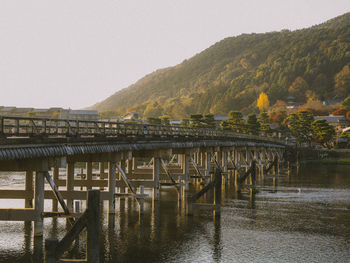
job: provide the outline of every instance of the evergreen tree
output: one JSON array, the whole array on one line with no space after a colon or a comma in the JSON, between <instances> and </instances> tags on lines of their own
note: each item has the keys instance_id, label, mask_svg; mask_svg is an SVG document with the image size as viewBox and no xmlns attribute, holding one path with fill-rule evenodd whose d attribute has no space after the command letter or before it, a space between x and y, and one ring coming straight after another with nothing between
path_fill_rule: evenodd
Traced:
<instances>
[{"instance_id":1,"label":"evergreen tree","mask_svg":"<svg viewBox=\"0 0 350 263\"><path fill-rule=\"evenodd\" d=\"M330 125L329 125L325 119L320 119L312 122L312 126L311 124L313 138L315 141L320 143L326 147L329 148L330 144L333 140L335 135L335 131L334 128Z\"/></svg>"},{"instance_id":2,"label":"evergreen tree","mask_svg":"<svg viewBox=\"0 0 350 263\"><path fill-rule=\"evenodd\" d=\"M212 114L206 114L203 119L203 122L206 128L216 128L216 124L215 122L214 115Z\"/></svg>"},{"instance_id":3,"label":"evergreen tree","mask_svg":"<svg viewBox=\"0 0 350 263\"><path fill-rule=\"evenodd\" d=\"M227 121L232 130L238 132L243 132L245 127L244 128L243 116L241 112L237 111L230 111L229 113L229 117Z\"/></svg>"},{"instance_id":4,"label":"evergreen tree","mask_svg":"<svg viewBox=\"0 0 350 263\"><path fill-rule=\"evenodd\" d=\"M259 132L260 123L259 123L255 114L252 113L248 115L246 121L246 131L247 133L256 135L260 133Z\"/></svg>"},{"instance_id":5,"label":"evergreen tree","mask_svg":"<svg viewBox=\"0 0 350 263\"><path fill-rule=\"evenodd\" d=\"M306 111L299 111L298 113L294 113L290 114L287 118L288 128L290 129L291 133L297 140L298 144L305 142L310 144L312 140L312 129L311 125L314 119L312 114L310 112Z\"/></svg>"},{"instance_id":6,"label":"evergreen tree","mask_svg":"<svg viewBox=\"0 0 350 263\"><path fill-rule=\"evenodd\" d=\"M203 119L203 115L201 114L194 114L190 115L190 126L193 127L203 127L203 122L202 124Z\"/></svg>"},{"instance_id":7,"label":"evergreen tree","mask_svg":"<svg viewBox=\"0 0 350 263\"><path fill-rule=\"evenodd\" d=\"M260 126L260 131L264 133L266 135L271 133L271 130L270 125L271 121L267 113L265 112L261 112L258 118Z\"/></svg>"}]
</instances>

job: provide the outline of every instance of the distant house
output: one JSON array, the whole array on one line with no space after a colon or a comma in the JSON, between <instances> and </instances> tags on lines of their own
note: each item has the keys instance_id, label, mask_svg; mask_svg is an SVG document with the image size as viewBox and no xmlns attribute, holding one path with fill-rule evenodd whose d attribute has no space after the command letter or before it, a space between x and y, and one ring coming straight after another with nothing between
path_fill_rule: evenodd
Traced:
<instances>
[{"instance_id":1,"label":"distant house","mask_svg":"<svg viewBox=\"0 0 350 263\"><path fill-rule=\"evenodd\" d=\"M1 107L0 112L0 116L13 116L12 114L13 110L17 107L11 107L13 106L7 107L3 107L5 106Z\"/></svg>"},{"instance_id":2,"label":"distant house","mask_svg":"<svg viewBox=\"0 0 350 263\"><path fill-rule=\"evenodd\" d=\"M176 126L180 126L181 124L181 120L172 120L171 119L170 124Z\"/></svg>"},{"instance_id":3,"label":"distant house","mask_svg":"<svg viewBox=\"0 0 350 263\"><path fill-rule=\"evenodd\" d=\"M342 103L344 99L332 99L334 100L323 101L322 104L325 105L334 105L340 103Z\"/></svg>"},{"instance_id":4,"label":"distant house","mask_svg":"<svg viewBox=\"0 0 350 263\"><path fill-rule=\"evenodd\" d=\"M139 114L136 112L128 112L127 114L122 117L122 121L128 121L133 120L138 121L139 119Z\"/></svg>"},{"instance_id":5,"label":"distant house","mask_svg":"<svg viewBox=\"0 0 350 263\"><path fill-rule=\"evenodd\" d=\"M98 120L98 112L93 110L74 110L59 108L39 109L31 108L3 107L0 107L0 116L19 117L25 117L48 118L72 119L77 120Z\"/></svg>"},{"instance_id":6,"label":"distant house","mask_svg":"<svg viewBox=\"0 0 350 263\"><path fill-rule=\"evenodd\" d=\"M342 132L343 129L349 126L350 126L350 122L343 116L335 116L331 115L329 116L315 116L314 118L315 120L324 119L331 125L335 127L336 132Z\"/></svg>"},{"instance_id":7,"label":"distant house","mask_svg":"<svg viewBox=\"0 0 350 263\"><path fill-rule=\"evenodd\" d=\"M91 121L98 120L98 112L94 110L72 110L68 109L70 110L65 110L61 112L61 118L64 119L80 120L84 120Z\"/></svg>"},{"instance_id":8,"label":"distant house","mask_svg":"<svg viewBox=\"0 0 350 263\"><path fill-rule=\"evenodd\" d=\"M298 104L296 102L296 98L292 96L288 96L287 99L287 104L286 108L289 109L294 109L298 107Z\"/></svg>"}]
</instances>

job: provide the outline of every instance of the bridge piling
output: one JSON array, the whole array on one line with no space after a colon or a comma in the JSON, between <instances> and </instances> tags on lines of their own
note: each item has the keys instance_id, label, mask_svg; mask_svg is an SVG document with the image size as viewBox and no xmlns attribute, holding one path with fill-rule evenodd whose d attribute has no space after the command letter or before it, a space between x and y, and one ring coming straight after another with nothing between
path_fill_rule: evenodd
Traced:
<instances>
[{"instance_id":1,"label":"bridge piling","mask_svg":"<svg viewBox=\"0 0 350 263\"><path fill-rule=\"evenodd\" d=\"M42 214L44 210L44 173L47 171L36 171L35 176L34 200L34 206L36 217L34 225L34 236L42 236L43 234L43 219Z\"/></svg>"},{"instance_id":2,"label":"bridge piling","mask_svg":"<svg viewBox=\"0 0 350 263\"><path fill-rule=\"evenodd\" d=\"M58 181L59 179L59 168L56 164L56 166L54 166L53 171L53 179L56 186L59 191ZM58 200L56 199L52 199L52 212L57 212L58 210Z\"/></svg>"},{"instance_id":3,"label":"bridge piling","mask_svg":"<svg viewBox=\"0 0 350 263\"><path fill-rule=\"evenodd\" d=\"M67 206L69 211L73 211L73 204L72 193L74 190L74 166L75 166L74 162L70 161L71 162L67 162L66 171L66 182L67 198L66 203L67 201Z\"/></svg>"},{"instance_id":4,"label":"bridge piling","mask_svg":"<svg viewBox=\"0 0 350 263\"><path fill-rule=\"evenodd\" d=\"M33 190L33 172L31 171L26 171L25 180L25 190L27 194L32 194ZM32 198L28 198L28 196L25 200L25 208L33 208L33 202Z\"/></svg>"},{"instance_id":5,"label":"bridge piling","mask_svg":"<svg viewBox=\"0 0 350 263\"><path fill-rule=\"evenodd\" d=\"M110 196L109 199L109 213L111 214L115 213L115 197L116 179L116 165L117 165L115 161L109 161L108 164L108 191Z\"/></svg>"},{"instance_id":6,"label":"bridge piling","mask_svg":"<svg viewBox=\"0 0 350 263\"><path fill-rule=\"evenodd\" d=\"M160 164L160 158L158 157L153 157L153 172L154 190L154 198L155 200L159 200L160 196L160 184L159 180Z\"/></svg>"}]
</instances>

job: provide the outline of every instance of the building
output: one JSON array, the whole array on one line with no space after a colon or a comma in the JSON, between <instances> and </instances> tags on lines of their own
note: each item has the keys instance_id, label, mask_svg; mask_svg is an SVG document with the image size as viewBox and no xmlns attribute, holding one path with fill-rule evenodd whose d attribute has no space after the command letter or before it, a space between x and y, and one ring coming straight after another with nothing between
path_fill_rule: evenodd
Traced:
<instances>
[{"instance_id":1,"label":"building","mask_svg":"<svg viewBox=\"0 0 350 263\"><path fill-rule=\"evenodd\" d=\"M127 114L122 117L122 121L139 121L139 114L136 112L128 112Z\"/></svg>"},{"instance_id":2,"label":"building","mask_svg":"<svg viewBox=\"0 0 350 263\"><path fill-rule=\"evenodd\" d=\"M349 126L350 126L350 122L343 116L335 116L331 115L329 116L315 116L314 118L315 120L324 119L331 125L335 127L335 131L340 133L345 128Z\"/></svg>"},{"instance_id":3,"label":"building","mask_svg":"<svg viewBox=\"0 0 350 263\"><path fill-rule=\"evenodd\" d=\"M45 118L57 118L61 119L84 120L98 120L98 112L94 110L77 110L65 109L57 107L53 107L48 109L22 108L12 107L8 107L0 106L0 116L17 117L22 117Z\"/></svg>"},{"instance_id":4,"label":"building","mask_svg":"<svg viewBox=\"0 0 350 263\"><path fill-rule=\"evenodd\" d=\"M98 112L94 110L74 110L68 109L70 110L63 110L61 113L61 119L82 120L91 121L99 120L98 119Z\"/></svg>"}]
</instances>

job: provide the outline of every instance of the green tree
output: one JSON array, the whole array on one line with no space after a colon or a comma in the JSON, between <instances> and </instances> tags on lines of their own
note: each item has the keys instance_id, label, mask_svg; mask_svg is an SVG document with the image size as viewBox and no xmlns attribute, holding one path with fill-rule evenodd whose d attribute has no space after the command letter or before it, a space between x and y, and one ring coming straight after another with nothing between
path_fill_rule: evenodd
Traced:
<instances>
[{"instance_id":1,"label":"green tree","mask_svg":"<svg viewBox=\"0 0 350 263\"><path fill-rule=\"evenodd\" d=\"M166 115L162 115L164 116L160 116L162 126L163 125L170 125L170 117Z\"/></svg>"},{"instance_id":2,"label":"green tree","mask_svg":"<svg viewBox=\"0 0 350 263\"><path fill-rule=\"evenodd\" d=\"M258 120L260 124L260 131L267 135L271 133L271 128L270 126L271 120L266 112L261 112L259 115Z\"/></svg>"},{"instance_id":3,"label":"green tree","mask_svg":"<svg viewBox=\"0 0 350 263\"><path fill-rule=\"evenodd\" d=\"M161 115L162 115L163 109L159 103L158 102L155 102L148 104L143 114L147 117L157 117Z\"/></svg>"},{"instance_id":4,"label":"green tree","mask_svg":"<svg viewBox=\"0 0 350 263\"><path fill-rule=\"evenodd\" d=\"M341 96L347 96L350 92L350 69L349 65L345 65L341 71L335 75L335 93Z\"/></svg>"},{"instance_id":5,"label":"green tree","mask_svg":"<svg viewBox=\"0 0 350 263\"><path fill-rule=\"evenodd\" d=\"M291 95L295 97L298 102L305 102L306 100L306 92L309 88L308 84L307 83L303 78L299 76L295 80L289 88L288 91L290 94Z\"/></svg>"},{"instance_id":6,"label":"green tree","mask_svg":"<svg viewBox=\"0 0 350 263\"><path fill-rule=\"evenodd\" d=\"M26 117L28 117L32 118L36 117L36 113L34 111L30 111L26 113Z\"/></svg>"},{"instance_id":7,"label":"green tree","mask_svg":"<svg viewBox=\"0 0 350 263\"><path fill-rule=\"evenodd\" d=\"M184 120L183 118L180 125L183 126L188 127L190 124L190 120L185 118Z\"/></svg>"},{"instance_id":8,"label":"green tree","mask_svg":"<svg viewBox=\"0 0 350 263\"><path fill-rule=\"evenodd\" d=\"M260 124L255 114L252 113L248 115L246 121L246 129L245 129L247 133L256 135L259 134L259 130Z\"/></svg>"},{"instance_id":9,"label":"green tree","mask_svg":"<svg viewBox=\"0 0 350 263\"><path fill-rule=\"evenodd\" d=\"M310 144L312 140L312 130L311 125L314 119L312 114L310 112L306 111L299 111L298 113L294 113L290 114L287 118L288 128L290 129L291 133L297 140L298 144L305 142Z\"/></svg>"},{"instance_id":10,"label":"green tree","mask_svg":"<svg viewBox=\"0 0 350 263\"><path fill-rule=\"evenodd\" d=\"M146 121L147 121L148 124L154 124L159 125L161 124L161 120L160 118L148 117Z\"/></svg>"},{"instance_id":11,"label":"green tree","mask_svg":"<svg viewBox=\"0 0 350 263\"><path fill-rule=\"evenodd\" d=\"M216 127L215 118L214 120L214 115L212 114L206 114L205 116L204 114L203 122L206 128L214 128Z\"/></svg>"},{"instance_id":12,"label":"green tree","mask_svg":"<svg viewBox=\"0 0 350 263\"><path fill-rule=\"evenodd\" d=\"M230 111L229 113L229 117L227 121L226 121L231 129L237 132L242 132L244 131L244 127L243 116L241 112L237 111Z\"/></svg>"},{"instance_id":13,"label":"green tree","mask_svg":"<svg viewBox=\"0 0 350 263\"><path fill-rule=\"evenodd\" d=\"M325 119L320 119L312 122L311 129L312 127L312 135L314 140L319 143L328 148L330 147L330 144L333 140L335 135L335 131L333 127L334 126L329 125Z\"/></svg>"},{"instance_id":14,"label":"green tree","mask_svg":"<svg viewBox=\"0 0 350 263\"><path fill-rule=\"evenodd\" d=\"M348 96L342 103L342 105L344 109L349 111L350 109L350 96Z\"/></svg>"},{"instance_id":15,"label":"green tree","mask_svg":"<svg viewBox=\"0 0 350 263\"><path fill-rule=\"evenodd\" d=\"M204 126L202 122L203 120L203 115L201 114L194 114L190 115L190 126L193 127L202 127Z\"/></svg>"}]
</instances>

